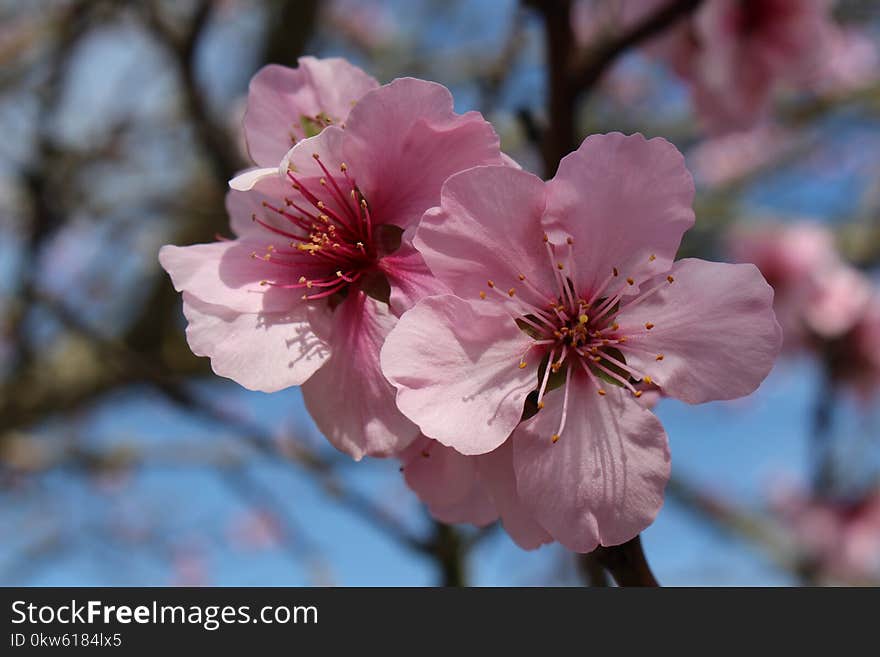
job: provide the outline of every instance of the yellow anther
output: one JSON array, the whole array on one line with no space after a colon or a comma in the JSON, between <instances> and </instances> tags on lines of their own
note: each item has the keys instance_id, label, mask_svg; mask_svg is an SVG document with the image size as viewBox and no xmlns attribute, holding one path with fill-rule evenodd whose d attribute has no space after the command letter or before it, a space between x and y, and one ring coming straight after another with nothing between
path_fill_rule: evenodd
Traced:
<instances>
[{"instance_id":1,"label":"yellow anther","mask_svg":"<svg viewBox=\"0 0 880 657\"><path fill-rule=\"evenodd\" d=\"M366 209L368 204L367 205L367 201L365 199L361 199L360 204L362 208Z\"/></svg>"},{"instance_id":2,"label":"yellow anther","mask_svg":"<svg viewBox=\"0 0 880 657\"><path fill-rule=\"evenodd\" d=\"M486 293L484 291L480 291L479 295L481 299L486 299L487 297Z\"/></svg>"},{"instance_id":3,"label":"yellow anther","mask_svg":"<svg viewBox=\"0 0 880 657\"><path fill-rule=\"evenodd\" d=\"M563 270L564 268L564 264L562 263L557 263L557 267L559 270Z\"/></svg>"},{"instance_id":4,"label":"yellow anther","mask_svg":"<svg viewBox=\"0 0 880 657\"><path fill-rule=\"evenodd\" d=\"M326 207L324 203L322 203L324 202L319 200L317 203L317 207L322 210Z\"/></svg>"},{"instance_id":5,"label":"yellow anther","mask_svg":"<svg viewBox=\"0 0 880 657\"><path fill-rule=\"evenodd\" d=\"M518 277L518 278L520 281L524 281L526 278L527 277L523 274L519 274Z\"/></svg>"},{"instance_id":6,"label":"yellow anther","mask_svg":"<svg viewBox=\"0 0 880 657\"><path fill-rule=\"evenodd\" d=\"M664 355L662 354L658 354L655 359L657 361L661 361L664 359Z\"/></svg>"},{"instance_id":7,"label":"yellow anther","mask_svg":"<svg viewBox=\"0 0 880 657\"><path fill-rule=\"evenodd\" d=\"M524 361L521 361L518 366L520 370L521 369L524 369L527 365L528 364Z\"/></svg>"},{"instance_id":8,"label":"yellow anther","mask_svg":"<svg viewBox=\"0 0 880 657\"><path fill-rule=\"evenodd\" d=\"M647 330L651 330L654 326L654 324L650 322L645 323L645 327Z\"/></svg>"},{"instance_id":9,"label":"yellow anther","mask_svg":"<svg viewBox=\"0 0 880 657\"><path fill-rule=\"evenodd\" d=\"M268 285L268 281L264 280L261 280L260 283L261 287L262 286Z\"/></svg>"},{"instance_id":10,"label":"yellow anther","mask_svg":"<svg viewBox=\"0 0 880 657\"><path fill-rule=\"evenodd\" d=\"M627 278L626 281L628 285L634 285L634 279L630 278Z\"/></svg>"},{"instance_id":11,"label":"yellow anther","mask_svg":"<svg viewBox=\"0 0 880 657\"><path fill-rule=\"evenodd\" d=\"M615 331L619 329L619 324L617 323L613 323L611 327L613 331Z\"/></svg>"},{"instance_id":12,"label":"yellow anther","mask_svg":"<svg viewBox=\"0 0 880 657\"><path fill-rule=\"evenodd\" d=\"M340 169L342 173L346 172L348 168L346 164L344 162L340 164Z\"/></svg>"},{"instance_id":13,"label":"yellow anther","mask_svg":"<svg viewBox=\"0 0 880 657\"><path fill-rule=\"evenodd\" d=\"M653 382L652 378L648 375L646 375L643 377L643 381L648 384L652 384Z\"/></svg>"},{"instance_id":14,"label":"yellow anther","mask_svg":"<svg viewBox=\"0 0 880 657\"><path fill-rule=\"evenodd\" d=\"M507 292L510 297L514 297L515 295L515 290L514 288L510 288Z\"/></svg>"},{"instance_id":15,"label":"yellow anther","mask_svg":"<svg viewBox=\"0 0 880 657\"><path fill-rule=\"evenodd\" d=\"M340 278L344 275L343 274L341 270L337 270L336 272L336 276Z\"/></svg>"},{"instance_id":16,"label":"yellow anther","mask_svg":"<svg viewBox=\"0 0 880 657\"><path fill-rule=\"evenodd\" d=\"M539 401L537 404L537 408L540 410L544 408L545 405L543 401Z\"/></svg>"},{"instance_id":17,"label":"yellow anther","mask_svg":"<svg viewBox=\"0 0 880 657\"><path fill-rule=\"evenodd\" d=\"M301 284L308 282L305 276L301 276L298 281Z\"/></svg>"},{"instance_id":18,"label":"yellow anther","mask_svg":"<svg viewBox=\"0 0 880 657\"><path fill-rule=\"evenodd\" d=\"M319 183L323 186L326 186L327 182L325 178L324 179L323 177L319 179Z\"/></svg>"},{"instance_id":19,"label":"yellow anther","mask_svg":"<svg viewBox=\"0 0 880 657\"><path fill-rule=\"evenodd\" d=\"M550 242L549 241L549 237L545 234L543 234L542 239L544 243Z\"/></svg>"},{"instance_id":20,"label":"yellow anther","mask_svg":"<svg viewBox=\"0 0 880 657\"><path fill-rule=\"evenodd\" d=\"M627 340L626 336L621 336L618 340L619 343L625 343Z\"/></svg>"},{"instance_id":21,"label":"yellow anther","mask_svg":"<svg viewBox=\"0 0 880 657\"><path fill-rule=\"evenodd\" d=\"M636 398L640 398L642 396L642 392L641 390L637 390L633 393Z\"/></svg>"},{"instance_id":22,"label":"yellow anther","mask_svg":"<svg viewBox=\"0 0 880 657\"><path fill-rule=\"evenodd\" d=\"M272 252L276 250L276 248L275 246L270 244L266 248L268 252Z\"/></svg>"},{"instance_id":23,"label":"yellow anther","mask_svg":"<svg viewBox=\"0 0 880 657\"><path fill-rule=\"evenodd\" d=\"M667 280L670 284L674 282L674 277L670 275L668 275L667 278Z\"/></svg>"},{"instance_id":24,"label":"yellow anther","mask_svg":"<svg viewBox=\"0 0 880 657\"><path fill-rule=\"evenodd\" d=\"M649 256L649 262L654 262L652 261L656 260L656 256L653 254Z\"/></svg>"},{"instance_id":25,"label":"yellow anther","mask_svg":"<svg viewBox=\"0 0 880 657\"><path fill-rule=\"evenodd\" d=\"M554 445L559 439L561 437L557 434L553 434L551 437L551 441Z\"/></svg>"},{"instance_id":26,"label":"yellow anther","mask_svg":"<svg viewBox=\"0 0 880 657\"><path fill-rule=\"evenodd\" d=\"M600 396L604 396L606 395L606 391L603 389L598 389L598 391L597 391Z\"/></svg>"},{"instance_id":27,"label":"yellow anther","mask_svg":"<svg viewBox=\"0 0 880 657\"><path fill-rule=\"evenodd\" d=\"M588 324L586 323L590 320L589 319L588 315L584 314L581 314L578 319L580 324L583 325Z\"/></svg>"},{"instance_id":28,"label":"yellow anther","mask_svg":"<svg viewBox=\"0 0 880 657\"><path fill-rule=\"evenodd\" d=\"M491 280L489 280L488 279L487 284L489 288L493 288L495 287L495 283Z\"/></svg>"}]
</instances>

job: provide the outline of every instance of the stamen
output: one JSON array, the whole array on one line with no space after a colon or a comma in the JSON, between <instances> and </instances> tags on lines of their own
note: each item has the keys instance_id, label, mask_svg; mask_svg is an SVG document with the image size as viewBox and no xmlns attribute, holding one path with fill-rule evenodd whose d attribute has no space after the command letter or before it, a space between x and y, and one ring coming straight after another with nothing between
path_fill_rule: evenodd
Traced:
<instances>
[{"instance_id":1,"label":"stamen","mask_svg":"<svg viewBox=\"0 0 880 657\"><path fill-rule=\"evenodd\" d=\"M567 416L570 385L570 381L573 368L569 367L566 373L566 377L564 387L564 393L562 413L560 424L556 432L551 439L553 443L557 442L561 436L565 427Z\"/></svg>"}]
</instances>

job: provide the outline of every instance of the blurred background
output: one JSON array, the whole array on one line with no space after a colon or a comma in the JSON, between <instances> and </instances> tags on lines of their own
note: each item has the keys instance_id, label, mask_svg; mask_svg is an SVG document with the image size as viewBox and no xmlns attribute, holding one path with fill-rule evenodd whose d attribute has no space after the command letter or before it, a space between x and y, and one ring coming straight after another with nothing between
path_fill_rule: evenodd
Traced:
<instances>
[{"instance_id":1,"label":"blurred background","mask_svg":"<svg viewBox=\"0 0 880 657\"><path fill-rule=\"evenodd\" d=\"M753 129L723 134L707 132L692 106L689 83L650 40L697 9L698 2L645 2L651 10L632 23L614 0L182 0L0 0L0 585L574 585L604 583L589 563L555 545L524 553L498 528L443 527L430 520L390 459L354 463L328 446L312 425L297 389L264 396L212 375L207 360L194 357L185 344L180 300L155 258L160 245L204 242L229 233L223 200L229 177L248 164L240 127L249 78L266 62L295 65L298 55L345 56L384 82L405 74L435 80L451 88L459 111L478 109L497 127L504 149L530 171L552 177L558 159L590 133L616 130L666 136L683 151L698 183L697 226L687 237L681 255L756 262L777 290L777 310L785 331L785 353L758 392L743 400L692 407L666 399L656 409L672 441L673 471L665 508L643 536L644 552L664 585L880 584L880 53L880 8L875 1L834 2L832 45L824 52L822 72L807 83L774 88L772 110Z\"/></svg>"}]
</instances>

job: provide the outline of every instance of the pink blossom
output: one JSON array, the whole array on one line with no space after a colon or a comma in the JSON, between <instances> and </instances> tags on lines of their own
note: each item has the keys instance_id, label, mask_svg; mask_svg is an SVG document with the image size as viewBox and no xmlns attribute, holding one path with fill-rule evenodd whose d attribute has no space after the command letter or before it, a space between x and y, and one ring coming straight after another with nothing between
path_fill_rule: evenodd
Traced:
<instances>
[{"instance_id":1,"label":"pink blossom","mask_svg":"<svg viewBox=\"0 0 880 657\"><path fill-rule=\"evenodd\" d=\"M802 558L811 568L828 577L846 582L876 581L880 576L880 491L870 491L858 499L846 501L818 498L806 493L794 490L778 497L774 502L773 509L792 533Z\"/></svg>"},{"instance_id":2,"label":"pink blossom","mask_svg":"<svg viewBox=\"0 0 880 657\"><path fill-rule=\"evenodd\" d=\"M729 184L739 181L746 176L775 162L793 146L793 137L783 129L771 124L761 124L747 131L725 134L700 141L688 152L688 159L697 182L712 186Z\"/></svg>"},{"instance_id":3,"label":"pink blossom","mask_svg":"<svg viewBox=\"0 0 880 657\"><path fill-rule=\"evenodd\" d=\"M754 266L721 264L692 259L673 262L682 236L693 224L693 182L680 153L665 140L615 134L589 136L577 151L564 158L554 179L547 183L524 171L502 167L476 167L451 177L444 185L439 206L424 214L413 242L434 274L456 294L426 297L406 313L390 333L381 353L382 370L397 389L397 405L430 438L478 461L477 467L509 532L522 544L536 545L551 538L578 552L627 541L651 523L661 507L670 465L666 433L654 415L639 404L638 382L656 385L663 394L692 403L740 397L753 391L768 373L780 346L780 330L772 312L772 291ZM529 521L531 534L512 532L508 516ZM536 413L521 423L524 406L530 396Z\"/></svg>"},{"instance_id":4,"label":"pink blossom","mask_svg":"<svg viewBox=\"0 0 880 657\"><path fill-rule=\"evenodd\" d=\"M718 133L745 129L754 126L765 114L774 93L781 84L806 85L817 77L829 51L834 25L830 18L830 0L707 0L690 20L657 41L654 47L692 87L693 99L699 114L710 131Z\"/></svg>"},{"instance_id":5,"label":"pink blossom","mask_svg":"<svg viewBox=\"0 0 880 657\"><path fill-rule=\"evenodd\" d=\"M244 132L250 156L258 166L276 166L289 149L299 141L316 134L328 125L344 123L351 109L364 94L380 85L377 81L359 68L340 58L317 59L313 57L301 57L296 69L273 64L267 65L255 74L250 83L244 124Z\"/></svg>"},{"instance_id":6,"label":"pink blossom","mask_svg":"<svg viewBox=\"0 0 880 657\"><path fill-rule=\"evenodd\" d=\"M378 351L399 314L425 293L442 291L410 243L408 230L425 210L438 203L442 182L453 173L477 164L503 164L496 133L478 113L454 114L451 94L443 86L407 77L365 93L345 118L346 129L330 124L313 137L301 139L286 154L281 165L270 159L278 147L271 138L285 141L282 150L287 151L289 138L273 132L291 124L282 117L287 110L294 120L303 109L282 93L276 113L258 93L266 82L265 68L254 81L248 115L256 123L246 124L252 155L274 166L245 172L230 183L227 207L237 239L186 247L164 246L159 260L183 295L188 341L194 354L210 357L214 371L254 390L269 392L302 384L305 403L320 429L335 446L358 459L365 454L382 456L398 452L417 436L417 428L394 407L394 390L379 371ZM332 99L328 106L311 106L310 113L328 115L337 123L340 95L320 92L319 97ZM314 74L326 64L313 59L308 68L317 87L331 80ZM311 103L313 90L301 96Z\"/></svg>"}]
</instances>

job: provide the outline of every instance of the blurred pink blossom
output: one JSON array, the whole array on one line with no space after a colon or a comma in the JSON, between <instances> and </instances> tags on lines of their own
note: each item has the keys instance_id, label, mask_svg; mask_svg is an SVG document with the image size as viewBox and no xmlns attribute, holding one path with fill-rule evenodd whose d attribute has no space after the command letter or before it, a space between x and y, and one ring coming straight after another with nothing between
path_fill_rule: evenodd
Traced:
<instances>
[{"instance_id":1,"label":"blurred pink blossom","mask_svg":"<svg viewBox=\"0 0 880 657\"><path fill-rule=\"evenodd\" d=\"M693 224L694 184L680 153L668 141L614 133L588 137L577 151L562 159L556 176L548 184L526 172L508 167L478 167L454 175L444 184L439 207L424 214L413 242L434 274L457 294L426 297L403 315L388 337L381 353L382 371L397 388L397 405L429 437L458 452L446 458L476 457L476 467L510 535L526 548L552 539L579 553L628 541L650 524L660 509L670 466L666 434L655 416L639 404L638 382L656 385L664 394L692 403L739 397L753 392L771 369L782 339L772 311L772 291L755 267L689 259L673 262L682 236ZM535 392L536 415L520 423L526 399Z\"/></svg>"},{"instance_id":2,"label":"blurred pink blossom","mask_svg":"<svg viewBox=\"0 0 880 657\"><path fill-rule=\"evenodd\" d=\"M698 183L714 186L724 185L736 182L765 166L772 164L793 146L792 135L783 129L772 124L763 123L750 130L712 137L699 142L688 152L688 159Z\"/></svg>"},{"instance_id":3,"label":"blurred pink blossom","mask_svg":"<svg viewBox=\"0 0 880 657\"><path fill-rule=\"evenodd\" d=\"M333 0L324 8L327 23L333 32L340 34L359 47L369 51L384 47L392 42L399 32L400 28L394 14L386 4L370 0Z\"/></svg>"},{"instance_id":4,"label":"blurred pink blossom","mask_svg":"<svg viewBox=\"0 0 880 657\"><path fill-rule=\"evenodd\" d=\"M854 501L840 501L816 498L804 492L793 490L776 497L772 507L792 533L808 567L828 577L849 583L876 582L880 576L880 490L874 490Z\"/></svg>"},{"instance_id":5,"label":"blurred pink blossom","mask_svg":"<svg viewBox=\"0 0 880 657\"><path fill-rule=\"evenodd\" d=\"M684 22L653 42L651 49L668 61L678 74L690 83L696 110L710 132L719 133L743 130L755 126L766 113L774 92L782 85L806 86L820 74L823 61L828 58L835 27L830 14L831 0L706 0L689 21ZM651 1L644 6L661 4Z\"/></svg>"}]
</instances>

